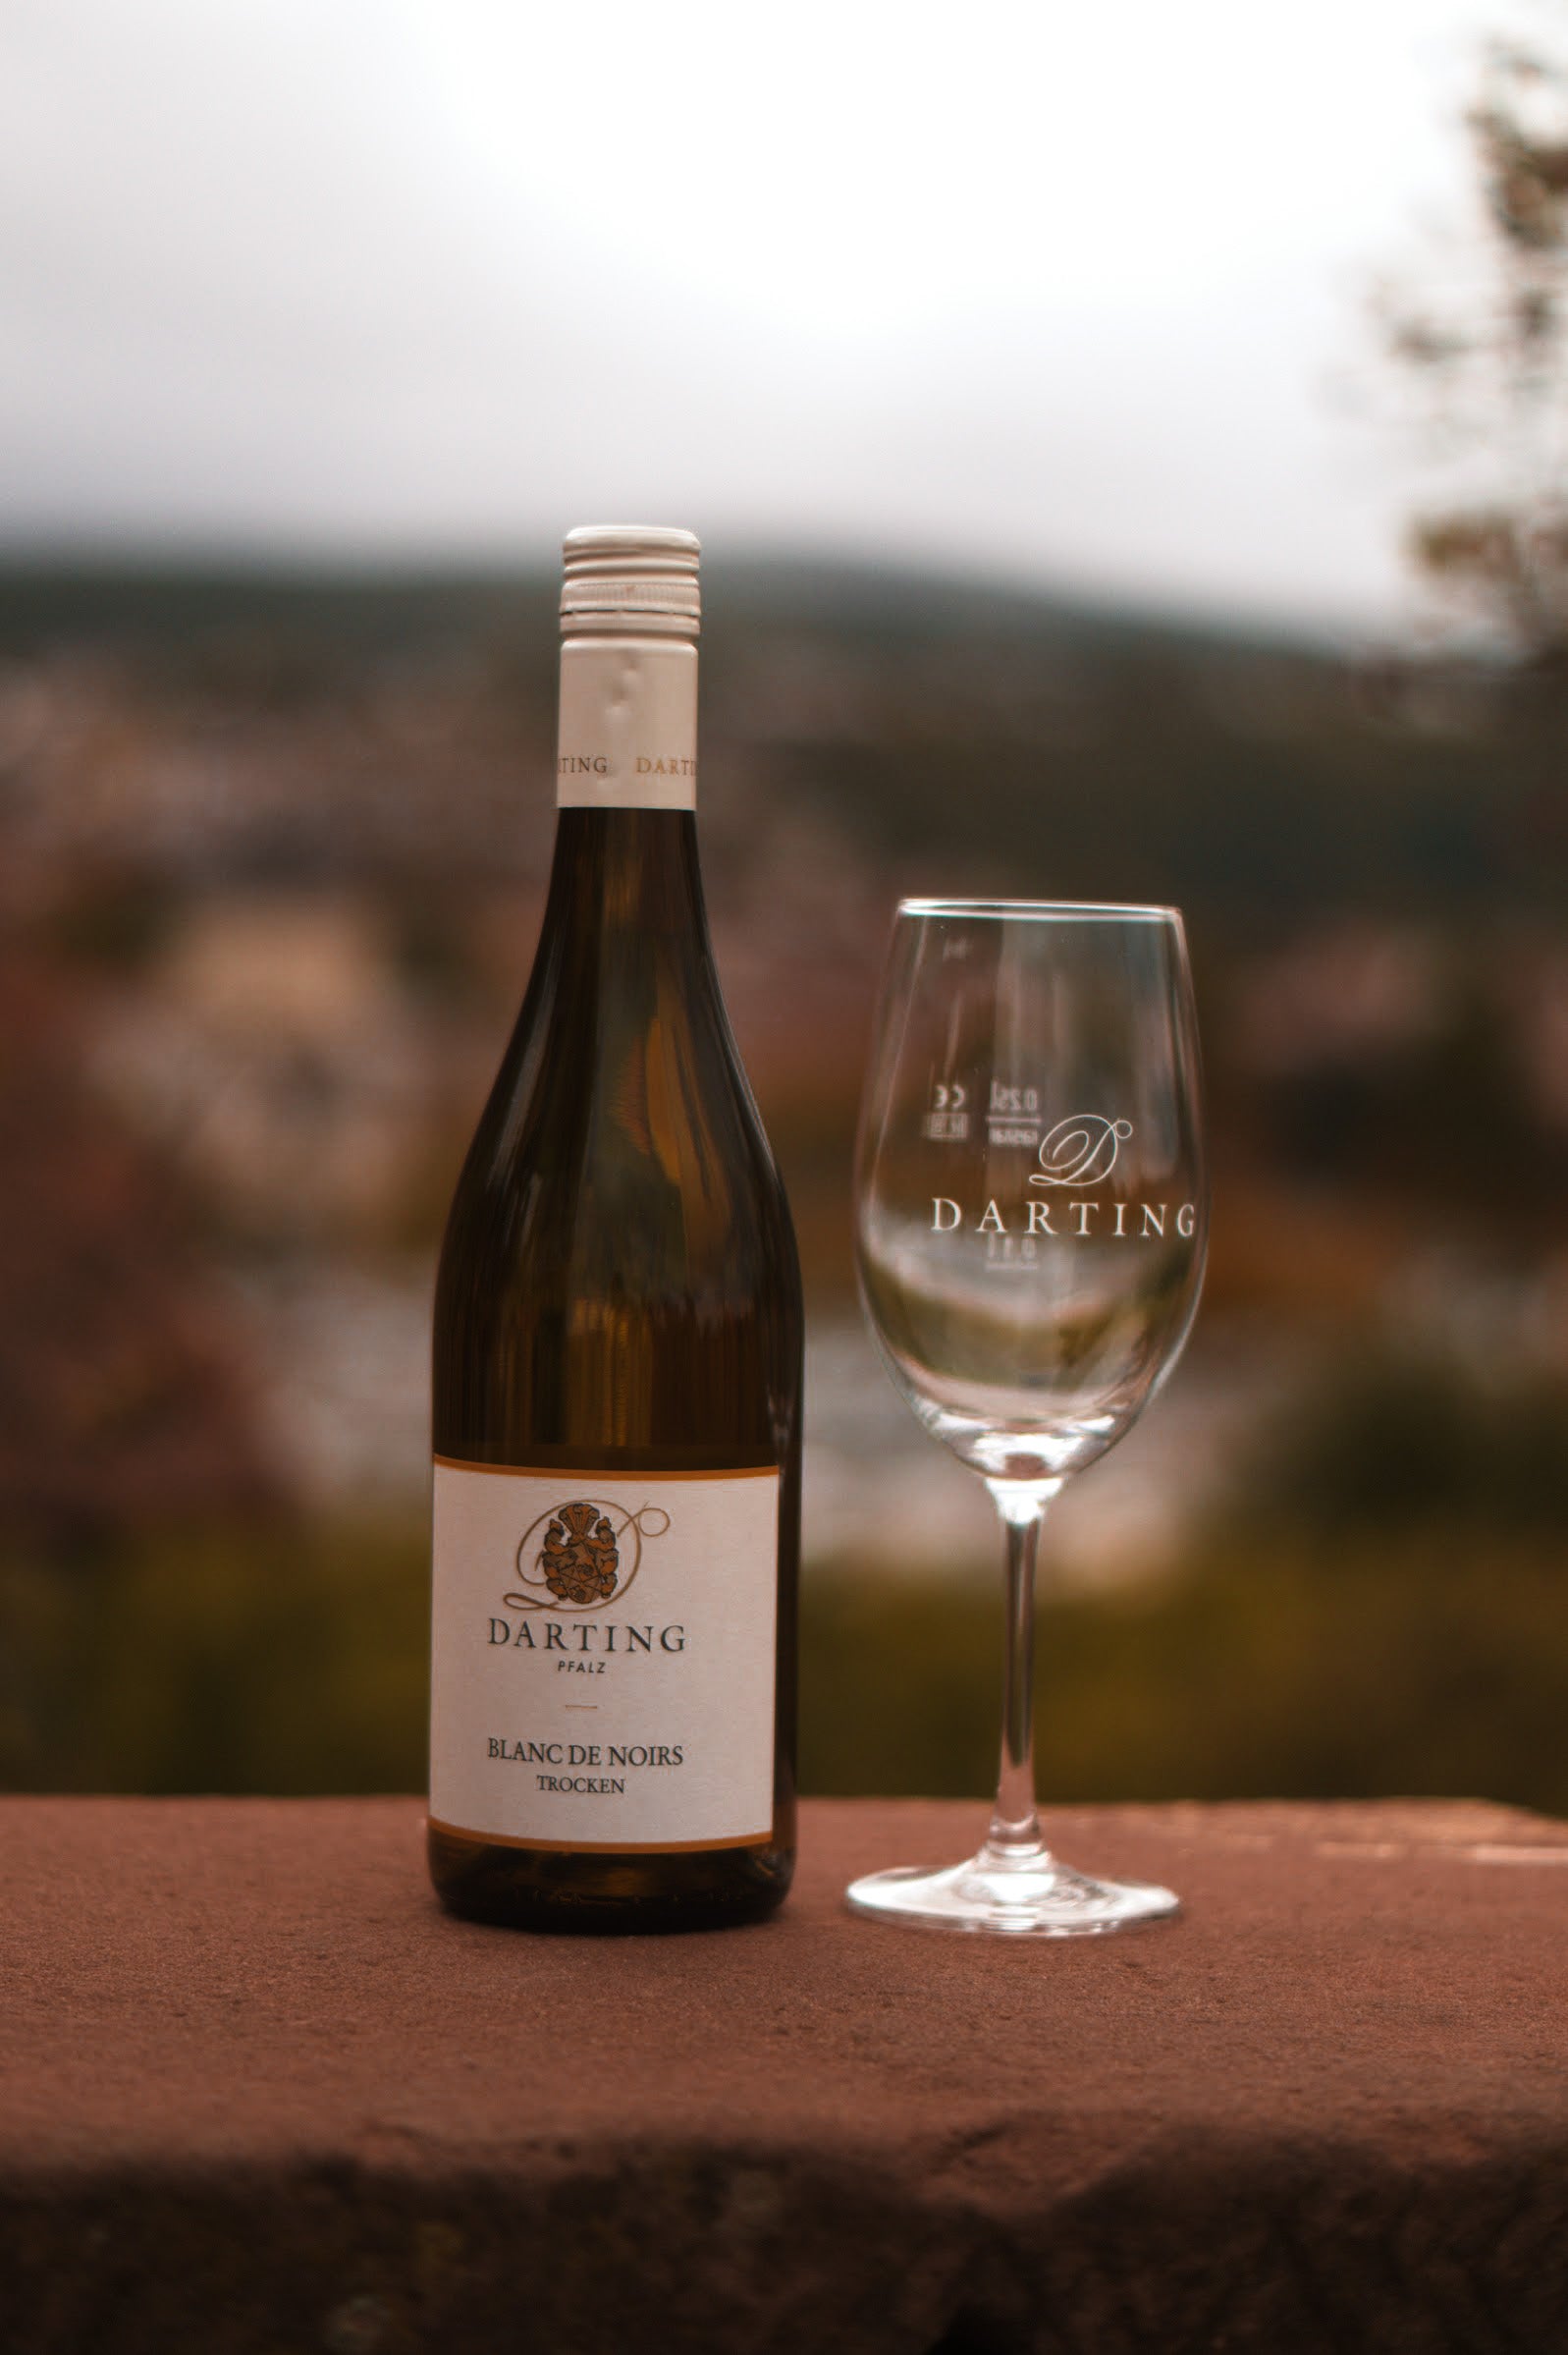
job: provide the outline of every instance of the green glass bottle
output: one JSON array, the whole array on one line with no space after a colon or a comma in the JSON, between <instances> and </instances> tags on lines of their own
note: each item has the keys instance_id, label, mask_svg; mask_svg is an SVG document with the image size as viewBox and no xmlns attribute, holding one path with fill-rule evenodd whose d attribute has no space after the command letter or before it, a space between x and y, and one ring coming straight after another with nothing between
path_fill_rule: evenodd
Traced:
<instances>
[{"instance_id":1,"label":"green glass bottle","mask_svg":"<svg viewBox=\"0 0 1568 2355\"><path fill-rule=\"evenodd\" d=\"M650 1930L748 1922L780 1903L792 1874L801 1359L800 1284L789 1214L723 1008L706 927L695 837L697 540L683 531L619 525L575 530L566 540L557 846L541 937L522 1010L458 1184L441 1256L435 1310L430 1874L446 1905L470 1917L541 1929Z\"/></svg>"}]
</instances>

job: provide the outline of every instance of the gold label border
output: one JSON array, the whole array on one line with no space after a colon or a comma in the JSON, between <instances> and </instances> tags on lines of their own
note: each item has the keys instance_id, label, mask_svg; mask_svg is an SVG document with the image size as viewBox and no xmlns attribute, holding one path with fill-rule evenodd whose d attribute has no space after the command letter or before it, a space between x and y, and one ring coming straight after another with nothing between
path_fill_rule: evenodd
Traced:
<instances>
[{"instance_id":1,"label":"gold label border","mask_svg":"<svg viewBox=\"0 0 1568 2355\"><path fill-rule=\"evenodd\" d=\"M776 1463L712 1470L659 1470L547 1465L510 1465L475 1462L435 1452L431 1460L436 1467L496 1476L554 1480L565 1483L602 1480L632 1484L654 1481L690 1483L779 1477L784 1467Z\"/></svg>"},{"instance_id":2,"label":"gold label border","mask_svg":"<svg viewBox=\"0 0 1568 2355\"><path fill-rule=\"evenodd\" d=\"M755 1846L771 1840L774 1836L772 1824L755 1833L713 1839L607 1842L584 1840L566 1840L507 1835L459 1826L427 1813L427 1828L451 1836L516 1848L568 1853L642 1855L696 1852Z\"/></svg>"}]
</instances>

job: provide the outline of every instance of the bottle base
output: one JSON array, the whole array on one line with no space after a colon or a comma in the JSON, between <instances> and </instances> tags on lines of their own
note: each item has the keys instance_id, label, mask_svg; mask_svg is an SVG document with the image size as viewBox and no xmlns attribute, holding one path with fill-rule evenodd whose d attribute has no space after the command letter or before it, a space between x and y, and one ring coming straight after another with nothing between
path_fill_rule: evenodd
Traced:
<instances>
[{"instance_id":1,"label":"bottle base","mask_svg":"<svg viewBox=\"0 0 1568 2355\"><path fill-rule=\"evenodd\" d=\"M680 1933L741 1926L766 1919L783 1902L792 1878L793 1852L785 1847L682 1851L651 1856L602 1855L524 1849L431 1829L426 1836L431 1880L444 1908L461 1919L548 1934L604 1936Z\"/></svg>"}]
</instances>

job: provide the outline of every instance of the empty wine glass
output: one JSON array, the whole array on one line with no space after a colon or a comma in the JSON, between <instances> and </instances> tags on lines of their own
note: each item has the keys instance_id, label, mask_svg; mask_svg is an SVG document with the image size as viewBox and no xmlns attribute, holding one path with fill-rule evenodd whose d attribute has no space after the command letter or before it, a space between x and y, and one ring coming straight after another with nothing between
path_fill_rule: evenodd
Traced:
<instances>
[{"instance_id":1,"label":"empty wine glass","mask_svg":"<svg viewBox=\"0 0 1568 2355\"><path fill-rule=\"evenodd\" d=\"M1196 1030L1182 921L1173 907L911 899L899 904L885 976L856 1159L857 1261L871 1331L893 1381L921 1422L984 1479L1004 1524L1008 1577L1000 1777L988 1835L978 1855L947 1869L896 1868L855 1882L847 1902L863 1914L959 1930L1054 1936L1099 1933L1176 1910L1176 1896L1161 1887L1096 1881L1055 1861L1043 1844L1035 1803L1032 1753L1034 1576L1041 1516L1070 1475L1096 1459L1126 1431L1177 1359L1196 1310L1207 1235Z\"/></svg>"}]
</instances>

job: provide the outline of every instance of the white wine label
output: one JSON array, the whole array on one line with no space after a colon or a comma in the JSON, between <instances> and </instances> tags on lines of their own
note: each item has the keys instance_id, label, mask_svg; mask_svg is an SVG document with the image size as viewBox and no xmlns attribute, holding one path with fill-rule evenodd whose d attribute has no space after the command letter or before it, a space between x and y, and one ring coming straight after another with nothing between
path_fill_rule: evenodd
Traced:
<instances>
[{"instance_id":1,"label":"white wine label","mask_svg":"<svg viewBox=\"0 0 1568 2355\"><path fill-rule=\"evenodd\" d=\"M779 1471L624 1475L504 1469L436 1460L434 1475L431 1815L434 1824L526 1846L616 1850L741 1845L768 1836L773 1819Z\"/></svg>"},{"instance_id":2,"label":"white wine label","mask_svg":"<svg viewBox=\"0 0 1568 2355\"><path fill-rule=\"evenodd\" d=\"M557 776L557 805L614 808L696 808L697 655L695 645L679 640L627 639L567 640L562 649Z\"/></svg>"}]
</instances>

